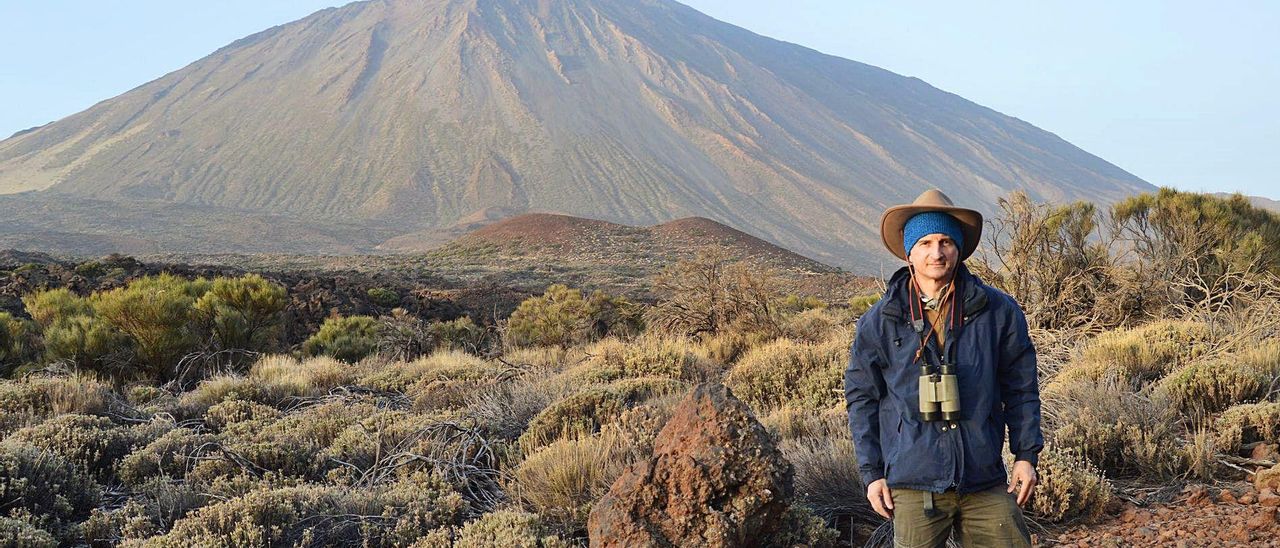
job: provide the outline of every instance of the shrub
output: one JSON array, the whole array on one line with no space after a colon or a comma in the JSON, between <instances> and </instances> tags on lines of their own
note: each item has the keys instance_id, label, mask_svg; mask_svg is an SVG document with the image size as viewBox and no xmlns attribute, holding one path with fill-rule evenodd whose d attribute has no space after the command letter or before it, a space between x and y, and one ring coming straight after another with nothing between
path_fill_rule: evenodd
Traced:
<instances>
[{"instance_id":1,"label":"shrub","mask_svg":"<svg viewBox=\"0 0 1280 548\"><path fill-rule=\"evenodd\" d=\"M1052 441L1056 446L1080 451L1083 457L1113 477L1144 477L1156 479L1168 479L1184 467L1183 454L1177 450L1179 435L1174 408L1157 393L1148 398L1131 393L1111 383L1094 383L1087 380L1053 386L1043 394L1047 431L1052 433Z\"/></svg>"},{"instance_id":2,"label":"shrub","mask_svg":"<svg viewBox=\"0 0 1280 548\"><path fill-rule=\"evenodd\" d=\"M372 354L377 348L377 324L374 318L367 316L351 316L349 317L329 317L321 326L318 332L303 343L303 353L307 356L327 355L348 363L354 363Z\"/></svg>"},{"instance_id":3,"label":"shrub","mask_svg":"<svg viewBox=\"0 0 1280 548\"><path fill-rule=\"evenodd\" d=\"M753 331L777 333L779 312L776 305L780 298L774 290L774 272L742 261L732 262L723 250L703 252L693 260L679 262L666 268L655 277L652 284L653 291L661 296L661 300L645 312L646 323L666 332L694 336L703 333L717 333L724 330Z\"/></svg>"},{"instance_id":4,"label":"shrub","mask_svg":"<svg viewBox=\"0 0 1280 548\"><path fill-rule=\"evenodd\" d=\"M506 342L510 346L547 345L566 345L584 342L607 335L612 332L627 331L639 326L635 323L634 307L624 299L611 297L598 290L586 297L582 291L558 283L547 288L543 295L529 298L522 302L507 320Z\"/></svg>"},{"instance_id":5,"label":"shrub","mask_svg":"<svg viewBox=\"0 0 1280 548\"><path fill-rule=\"evenodd\" d=\"M824 520L812 514L810 510L801 504L792 504L787 510L783 517L783 526L775 538L770 538L765 546L780 547L806 546L816 548L827 548L836 546L840 532L830 528Z\"/></svg>"},{"instance_id":6,"label":"shrub","mask_svg":"<svg viewBox=\"0 0 1280 548\"><path fill-rule=\"evenodd\" d=\"M113 370L112 366L125 362L132 350L128 338L105 320L95 314L89 300L75 295L65 288L34 292L23 298L24 305L41 330L46 360L70 362L78 368L88 370L99 370L119 375L132 372ZM109 359L115 355L121 356L113 360Z\"/></svg>"},{"instance_id":7,"label":"shrub","mask_svg":"<svg viewBox=\"0 0 1280 548\"><path fill-rule=\"evenodd\" d=\"M1061 371L1055 380L1070 381L1081 379L1097 380L1116 379L1129 384L1135 388L1165 375L1203 353L1210 335L1208 327L1203 323L1166 320L1161 320L1132 329L1105 332L1088 343L1084 350L1080 361L1069 365Z\"/></svg>"},{"instance_id":8,"label":"shrub","mask_svg":"<svg viewBox=\"0 0 1280 548\"><path fill-rule=\"evenodd\" d=\"M57 548L58 544L57 539L50 533L21 520L0 516L0 541L6 546L12 548Z\"/></svg>"},{"instance_id":9,"label":"shrub","mask_svg":"<svg viewBox=\"0 0 1280 548\"><path fill-rule=\"evenodd\" d=\"M477 357L462 351L454 350L442 350L410 362L394 362L382 365L371 373L359 379L359 385L386 391L396 391L416 394L429 388L420 385L428 385L437 381L492 379L502 375L502 370Z\"/></svg>"},{"instance_id":10,"label":"shrub","mask_svg":"<svg viewBox=\"0 0 1280 548\"><path fill-rule=\"evenodd\" d=\"M407 545L433 529L461 523L467 505L459 495L438 479L418 475L390 484L361 490L315 485L256 490L236 498L201 508L176 522L168 534L148 540L145 545L158 547L202 545L270 546L285 545L360 545L373 547Z\"/></svg>"},{"instance_id":11,"label":"shrub","mask_svg":"<svg viewBox=\"0 0 1280 548\"><path fill-rule=\"evenodd\" d=\"M377 354L391 360L409 361L430 353L437 345L437 340L428 323L420 318L410 314L404 308L394 308L389 315L378 318L378 333Z\"/></svg>"},{"instance_id":12,"label":"shrub","mask_svg":"<svg viewBox=\"0 0 1280 548\"><path fill-rule=\"evenodd\" d=\"M272 407L253 402L241 400L227 400L209 408L205 414L205 421L207 426L216 431L220 431L231 425L251 421L268 424L280 418L281 412Z\"/></svg>"},{"instance_id":13,"label":"shrub","mask_svg":"<svg viewBox=\"0 0 1280 548\"><path fill-rule=\"evenodd\" d=\"M639 378L622 380L607 386L588 389L568 397L547 407L534 418L519 439L519 445L526 451L530 451L564 436L596 432L603 426L613 421L626 409L638 405L651 398L680 391L686 386L678 381L660 378Z\"/></svg>"},{"instance_id":14,"label":"shrub","mask_svg":"<svg viewBox=\"0 0 1280 548\"><path fill-rule=\"evenodd\" d=\"M276 407L286 404L293 398L308 397L316 395L320 391L307 383L305 378L292 375L274 375L269 372L257 376L221 375L204 380L191 391L183 393L174 412L182 419L202 417L210 407L227 400L245 400Z\"/></svg>"},{"instance_id":15,"label":"shrub","mask_svg":"<svg viewBox=\"0 0 1280 548\"><path fill-rule=\"evenodd\" d=\"M188 484L172 482L168 477L157 477L138 486L134 495L120 508L110 512L96 509L82 527L84 539L96 546L108 545L113 546L125 541L137 541L168 532L176 522L194 510L206 505L210 499Z\"/></svg>"},{"instance_id":16,"label":"shrub","mask_svg":"<svg viewBox=\"0 0 1280 548\"><path fill-rule=\"evenodd\" d=\"M306 396L326 392L334 388L354 382L357 372L349 365L327 356L319 356L300 361L292 357L281 355L270 355L260 358L251 368L247 377L263 387L273 387L272 390L297 396Z\"/></svg>"},{"instance_id":17,"label":"shrub","mask_svg":"<svg viewBox=\"0 0 1280 548\"><path fill-rule=\"evenodd\" d=\"M438 347L449 349L459 349L477 353L486 346L486 339L490 334L485 328L476 324L466 315L453 320L447 321L432 322L428 328Z\"/></svg>"},{"instance_id":18,"label":"shrub","mask_svg":"<svg viewBox=\"0 0 1280 548\"><path fill-rule=\"evenodd\" d=\"M395 291L391 289L383 287L375 287L367 290L366 295L370 302L380 307L389 308L399 305L401 301L401 296Z\"/></svg>"},{"instance_id":19,"label":"shrub","mask_svg":"<svg viewBox=\"0 0 1280 548\"><path fill-rule=\"evenodd\" d=\"M282 313L286 304L286 291L283 287L256 274L248 274L238 278L220 277L214 280L208 290L194 304L194 309L207 329L212 333L218 349L236 349L260 352L272 350L276 346L282 327Z\"/></svg>"},{"instance_id":20,"label":"shrub","mask_svg":"<svg viewBox=\"0 0 1280 548\"><path fill-rule=\"evenodd\" d=\"M866 490L858 473L853 443L846 428L844 433L835 432L830 436L811 436L785 441L779 446L785 458L794 465L796 501L802 504L827 523L834 524L860 523L874 521L876 516L865 496Z\"/></svg>"},{"instance_id":21,"label":"shrub","mask_svg":"<svg viewBox=\"0 0 1280 548\"><path fill-rule=\"evenodd\" d=\"M823 308L812 308L788 317L783 323L781 329L783 336L799 341L815 343L820 342L832 336L833 331L843 324L847 323L847 318L843 317L838 310Z\"/></svg>"},{"instance_id":22,"label":"shrub","mask_svg":"<svg viewBox=\"0 0 1280 548\"><path fill-rule=\"evenodd\" d=\"M11 371L26 362L34 353L34 343L33 338L34 326L29 322L13 316L7 312L0 311L0 376L8 376Z\"/></svg>"},{"instance_id":23,"label":"shrub","mask_svg":"<svg viewBox=\"0 0 1280 548\"><path fill-rule=\"evenodd\" d=\"M613 337L597 342L584 351L590 357L581 364L566 371L558 381L574 386L580 386L585 383L602 383L627 378L658 377L696 382L711 377L718 369L705 355L700 347L686 338L646 334L628 343Z\"/></svg>"},{"instance_id":24,"label":"shrub","mask_svg":"<svg viewBox=\"0 0 1280 548\"><path fill-rule=\"evenodd\" d=\"M791 405L785 405L763 416L760 421L775 439L781 442L811 437L843 437L849 432L847 411L842 403L816 413L812 409Z\"/></svg>"},{"instance_id":25,"label":"shrub","mask_svg":"<svg viewBox=\"0 0 1280 548\"><path fill-rule=\"evenodd\" d=\"M318 456L328 467L335 468L340 474L330 474L330 478L345 483L353 482L376 467L386 466L394 455L401 455L416 451L426 453L422 446L427 440L427 432L429 427L439 422L439 418L411 414L401 411L382 411L355 422L342 431ZM434 463L416 462L402 468L397 472L402 473L421 470L430 470Z\"/></svg>"},{"instance_id":26,"label":"shrub","mask_svg":"<svg viewBox=\"0 0 1280 548\"><path fill-rule=\"evenodd\" d=\"M1226 357L1193 363L1171 374L1160 383L1160 388L1168 394L1173 405L1183 413L1198 417L1218 412L1232 405L1265 395L1274 376L1232 357Z\"/></svg>"},{"instance_id":27,"label":"shrub","mask_svg":"<svg viewBox=\"0 0 1280 548\"><path fill-rule=\"evenodd\" d=\"M1039 518L1056 523L1080 521L1094 521L1102 516L1113 499L1111 483L1103 476L1102 472L1092 465L1078 452L1050 445L1041 453L1038 467L1038 486L1028 509Z\"/></svg>"},{"instance_id":28,"label":"shrub","mask_svg":"<svg viewBox=\"0 0 1280 548\"><path fill-rule=\"evenodd\" d=\"M568 548L571 544L554 535L542 522L538 515L518 510L500 510L483 515L478 519L467 523L458 534L452 545L479 548Z\"/></svg>"},{"instance_id":29,"label":"shrub","mask_svg":"<svg viewBox=\"0 0 1280 548\"><path fill-rule=\"evenodd\" d=\"M864 295L850 298L847 303L853 316L861 316L873 306L881 299L881 295Z\"/></svg>"},{"instance_id":30,"label":"shrub","mask_svg":"<svg viewBox=\"0 0 1280 548\"><path fill-rule=\"evenodd\" d=\"M210 283L204 279L188 280L167 273L140 278L123 287L94 294L90 299L94 312L128 337L143 369L139 372L143 378L165 381L171 378L179 359L198 348L201 342L200 331L193 320L192 305L208 291Z\"/></svg>"},{"instance_id":31,"label":"shrub","mask_svg":"<svg viewBox=\"0 0 1280 548\"><path fill-rule=\"evenodd\" d=\"M629 452L616 435L606 433L601 435L559 439L529 455L513 472L511 491L527 508L551 520L565 533L573 534L584 530L592 504L607 492L613 482L629 463Z\"/></svg>"},{"instance_id":32,"label":"shrub","mask_svg":"<svg viewBox=\"0 0 1280 548\"><path fill-rule=\"evenodd\" d=\"M13 440L7 440L0 444L0 507L11 515L18 510L25 511L30 517L30 525L52 533L59 538L68 538L71 524L87 518L91 509L97 505L100 495L99 488L86 472L56 454Z\"/></svg>"},{"instance_id":33,"label":"shrub","mask_svg":"<svg viewBox=\"0 0 1280 548\"><path fill-rule=\"evenodd\" d=\"M1276 443L1280 442L1280 402L1259 402L1257 403L1236 405L1223 412L1214 422L1215 445L1219 451L1232 454L1238 453L1243 445L1257 442Z\"/></svg>"},{"instance_id":34,"label":"shrub","mask_svg":"<svg viewBox=\"0 0 1280 548\"><path fill-rule=\"evenodd\" d=\"M838 392L841 386L851 337L835 336L820 344L797 343L788 339L780 339L751 351L739 359L738 363L729 371L725 382L735 394L759 411L778 407L788 403L813 409L826 408L839 401Z\"/></svg>"},{"instance_id":35,"label":"shrub","mask_svg":"<svg viewBox=\"0 0 1280 548\"><path fill-rule=\"evenodd\" d=\"M87 300L73 293L65 287L34 292L22 297L26 311L41 328L47 329L61 319L92 314L92 308Z\"/></svg>"},{"instance_id":36,"label":"shrub","mask_svg":"<svg viewBox=\"0 0 1280 548\"><path fill-rule=\"evenodd\" d=\"M814 296L803 296L792 294L788 294L780 299L777 306L780 312L788 314L794 314L816 309L821 309L826 308L827 304L820 299Z\"/></svg>"},{"instance_id":37,"label":"shrub","mask_svg":"<svg viewBox=\"0 0 1280 548\"><path fill-rule=\"evenodd\" d=\"M129 452L132 441L127 429L116 424L104 417L70 414L51 418L37 425L27 427L14 433L11 438L57 455L91 473L97 473L108 468L117 460Z\"/></svg>"},{"instance_id":38,"label":"shrub","mask_svg":"<svg viewBox=\"0 0 1280 548\"><path fill-rule=\"evenodd\" d=\"M499 440L513 440L520 436L536 416L552 403L554 396L544 383L531 382L524 379L515 379L490 386L475 392L468 400L466 415L474 418L479 426L485 429L487 434Z\"/></svg>"},{"instance_id":39,"label":"shrub","mask_svg":"<svg viewBox=\"0 0 1280 548\"><path fill-rule=\"evenodd\" d=\"M40 424L22 429L10 436L13 440L24 442L59 456L104 480L109 478L116 462L129 453L136 444L149 442L160 433L156 427L164 428L163 424L152 425L149 429L145 424L132 427L119 426L106 417L71 414L51 418Z\"/></svg>"},{"instance_id":40,"label":"shrub","mask_svg":"<svg viewBox=\"0 0 1280 548\"><path fill-rule=\"evenodd\" d=\"M143 447L134 451L121 459L117 466L117 475L126 485L136 488L156 477L183 478L188 470L195 465L197 450L205 445L216 441L216 437L211 434L198 433L188 428L176 428L167 432Z\"/></svg>"},{"instance_id":41,"label":"shrub","mask_svg":"<svg viewBox=\"0 0 1280 548\"><path fill-rule=\"evenodd\" d=\"M765 333L743 333L735 331L724 331L713 334L703 334L700 338L700 344L705 354L712 360L721 364L732 365L748 351L764 344L774 339L772 335Z\"/></svg>"}]
</instances>

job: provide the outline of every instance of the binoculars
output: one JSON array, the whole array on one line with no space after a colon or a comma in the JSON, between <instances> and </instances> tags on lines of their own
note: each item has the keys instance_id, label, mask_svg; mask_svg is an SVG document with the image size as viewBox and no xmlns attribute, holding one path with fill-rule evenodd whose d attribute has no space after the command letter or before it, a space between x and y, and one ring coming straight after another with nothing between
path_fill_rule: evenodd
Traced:
<instances>
[{"instance_id":1,"label":"binoculars","mask_svg":"<svg viewBox=\"0 0 1280 548\"><path fill-rule=\"evenodd\" d=\"M922 370L919 380L919 406L922 420L926 422L941 421L959 421L961 408L957 377L953 366L949 364L943 364L937 367L931 366L922 366Z\"/></svg>"}]
</instances>

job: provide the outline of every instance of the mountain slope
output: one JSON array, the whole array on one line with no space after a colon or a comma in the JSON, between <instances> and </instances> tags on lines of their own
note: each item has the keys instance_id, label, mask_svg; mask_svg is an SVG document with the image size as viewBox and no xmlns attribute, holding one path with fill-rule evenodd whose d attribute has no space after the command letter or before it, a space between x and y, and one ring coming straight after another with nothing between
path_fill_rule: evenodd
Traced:
<instances>
[{"instance_id":1,"label":"mountain slope","mask_svg":"<svg viewBox=\"0 0 1280 548\"><path fill-rule=\"evenodd\" d=\"M1111 200L1152 187L1049 133L913 79L751 33L667 0L374 0L335 8L238 40L191 65L78 114L0 142L0 193L26 193L55 204L61 197L102 199L128 208L169 204L229 209L246 216L279 215L322 226L335 220L394 225L406 233L444 229L489 211L551 211L630 224L651 224L688 216L705 216L831 264L870 270L862 261L881 258L875 233L878 211L936 185L963 203L991 211L995 197L1024 188L1035 198Z\"/></svg>"}]
</instances>

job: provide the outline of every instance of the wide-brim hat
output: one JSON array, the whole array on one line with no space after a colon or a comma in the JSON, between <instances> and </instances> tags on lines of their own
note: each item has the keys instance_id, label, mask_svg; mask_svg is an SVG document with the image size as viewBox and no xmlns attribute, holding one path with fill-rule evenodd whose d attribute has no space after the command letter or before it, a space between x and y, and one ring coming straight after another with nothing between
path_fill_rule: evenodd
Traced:
<instances>
[{"instance_id":1,"label":"wide-brim hat","mask_svg":"<svg viewBox=\"0 0 1280 548\"><path fill-rule=\"evenodd\" d=\"M963 246L958 257L962 261L966 259L976 250L980 240L983 222L983 216L976 210L955 206L949 197L937 189L931 189L918 196L912 203L891 207L884 212L881 218L880 228L882 240L887 249L897 257L907 261L907 252L904 248L904 226L909 219L919 213L935 211L949 214L959 222L963 237Z\"/></svg>"}]
</instances>

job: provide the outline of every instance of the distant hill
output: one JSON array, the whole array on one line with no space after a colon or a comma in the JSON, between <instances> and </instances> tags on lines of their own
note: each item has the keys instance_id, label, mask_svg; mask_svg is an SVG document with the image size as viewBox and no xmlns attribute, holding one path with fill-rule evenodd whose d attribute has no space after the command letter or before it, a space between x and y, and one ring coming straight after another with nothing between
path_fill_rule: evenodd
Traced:
<instances>
[{"instance_id":1,"label":"distant hill","mask_svg":"<svg viewBox=\"0 0 1280 548\"><path fill-rule=\"evenodd\" d=\"M821 273L836 272L834 268L792 252L712 220L699 217L684 218L649 227L634 227L603 221L556 214L533 213L520 215L482 227L432 251L432 256L500 253L550 261L571 259L607 263L659 266L694 257L700 250L710 247L726 250L730 257L753 260L759 264L798 272Z\"/></svg>"},{"instance_id":2,"label":"distant hill","mask_svg":"<svg viewBox=\"0 0 1280 548\"><path fill-rule=\"evenodd\" d=\"M936 185L962 204L993 212L997 196L1024 189L1035 199L1110 201L1154 187L1046 131L908 77L752 33L667 0L374 0L331 9L243 38L175 72L61 120L0 140L0 195L0 207L14 218L0 220L0 247L31 240L53 251L100 253L104 251L362 253L412 240L446 242L472 225L527 212L553 212L629 225L648 225L694 216L711 219L823 262L870 272L885 258L876 235L878 212Z\"/></svg>"},{"instance_id":3,"label":"distant hill","mask_svg":"<svg viewBox=\"0 0 1280 548\"><path fill-rule=\"evenodd\" d=\"M1245 196L1253 206L1275 212L1280 214L1280 201L1270 199L1265 197L1255 196ZM1234 195L1230 193L1214 193L1215 196L1223 197L1225 198Z\"/></svg>"}]
</instances>

